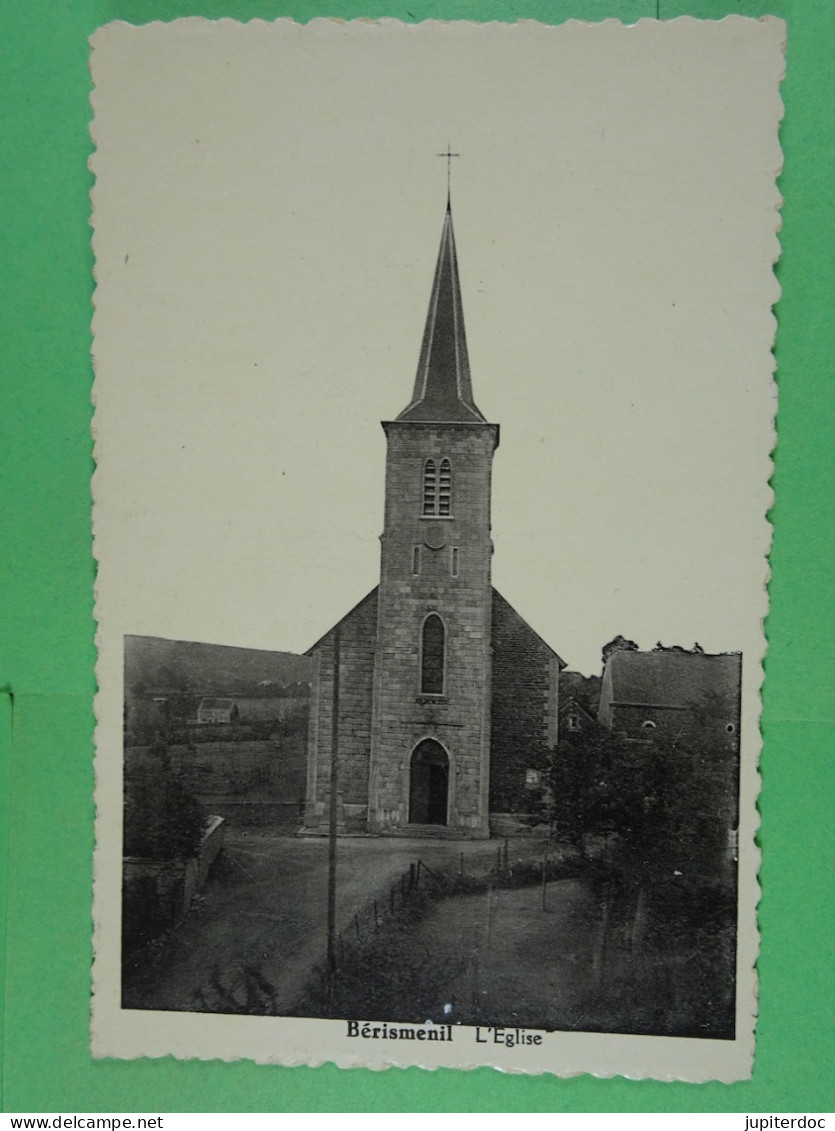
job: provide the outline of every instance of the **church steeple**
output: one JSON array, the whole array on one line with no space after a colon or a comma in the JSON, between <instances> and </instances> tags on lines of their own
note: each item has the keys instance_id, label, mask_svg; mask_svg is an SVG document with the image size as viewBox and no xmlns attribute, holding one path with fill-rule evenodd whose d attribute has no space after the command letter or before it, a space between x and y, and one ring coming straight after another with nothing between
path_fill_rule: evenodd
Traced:
<instances>
[{"instance_id":1,"label":"church steeple","mask_svg":"<svg viewBox=\"0 0 835 1131\"><path fill-rule=\"evenodd\" d=\"M396 420L383 422L387 442L384 526L382 535L368 779L369 785L368 826L373 832L437 824L459 829L459 835L488 836L492 603L490 509L492 464L500 427L487 422L473 402L451 212L447 204L413 398Z\"/></svg>"},{"instance_id":2,"label":"church steeple","mask_svg":"<svg viewBox=\"0 0 835 1131\"><path fill-rule=\"evenodd\" d=\"M412 400L398 417L398 421L428 423L487 423L473 399L450 203L448 199Z\"/></svg>"}]
</instances>

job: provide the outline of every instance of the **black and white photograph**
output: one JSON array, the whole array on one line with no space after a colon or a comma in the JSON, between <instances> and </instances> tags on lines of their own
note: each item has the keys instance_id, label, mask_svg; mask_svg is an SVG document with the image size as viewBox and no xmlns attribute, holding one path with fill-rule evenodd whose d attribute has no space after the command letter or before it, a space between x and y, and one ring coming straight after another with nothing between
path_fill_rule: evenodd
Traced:
<instances>
[{"instance_id":1,"label":"black and white photograph","mask_svg":"<svg viewBox=\"0 0 835 1131\"><path fill-rule=\"evenodd\" d=\"M95 436L94 517L98 650L93 1054L101 1056L249 1057L259 1062L498 1069L697 1080L746 1078L754 1060L759 722L776 397L772 374L779 212L782 22L736 18L590 25L185 21L101 29L92 40Z\"/></svg>"}]
</instances>

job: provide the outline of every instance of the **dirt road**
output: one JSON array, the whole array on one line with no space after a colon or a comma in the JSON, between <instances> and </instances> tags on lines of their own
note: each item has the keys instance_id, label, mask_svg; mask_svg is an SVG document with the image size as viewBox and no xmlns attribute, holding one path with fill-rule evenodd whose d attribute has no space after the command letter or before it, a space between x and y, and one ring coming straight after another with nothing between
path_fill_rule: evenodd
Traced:
<instances>
[{"instance_id":1,"label":"dirt road","mask_svg":"<svg viewBox=\"0 0 835 1131\"><path fill-rule=\"evenodd\" d=\"M327 892L327 844L326 839L279 837L259 831L228 830L224 851L207 885L183 925L126 969L124 1005L129 1008L223 1012L283 1013L291 1008L326 951ZM356 913L367 916L376 897L383 907L391 888L418 858L432 869L460 868L462 853L466 868L484 872L496 858L497 842L378 838L346 838L339 840L337 860L337 929L352 929Z\"/></svg>"}]
</instances>

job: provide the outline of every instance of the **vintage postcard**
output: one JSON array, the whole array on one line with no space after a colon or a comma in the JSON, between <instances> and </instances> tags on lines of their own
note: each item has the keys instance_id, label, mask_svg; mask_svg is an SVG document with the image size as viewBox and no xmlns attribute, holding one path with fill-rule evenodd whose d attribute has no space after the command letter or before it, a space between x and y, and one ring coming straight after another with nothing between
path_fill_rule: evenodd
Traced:
<instances>
[{"instance_id":1,"label":"vintage postcard","mask_svg":"<svg viewBox=\"0 0 835 1131\"><path fill-rule=\"evenodd\" d=\"M773 382L784 24L733 17L717 22L533 24L204 21L105 26L93 36L95 469L98 664L92 1049L96 1056L239 1058L282 1064L451 1067L729 1081L751 1074L756 1014L759 724L776 394Z\"/></svg>"}]
</instances>

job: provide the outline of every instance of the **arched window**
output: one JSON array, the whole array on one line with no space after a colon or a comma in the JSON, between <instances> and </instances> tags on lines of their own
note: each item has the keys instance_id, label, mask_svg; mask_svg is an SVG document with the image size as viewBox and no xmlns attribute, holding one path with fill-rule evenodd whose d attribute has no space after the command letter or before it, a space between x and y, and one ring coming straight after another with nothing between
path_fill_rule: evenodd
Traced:
<instances>
[{"instance_id":1,"label":"arched window","mask_svg":"<svg viewBox=\"0 0 835 1131\"><path fill-rule=\"evenodd\" d=\"M428 459L424 462L422 488L422 505L421 512L423 516L432 516L451 517L451 465L449 459L443 458L438 465L434 459Z\"/></svg>"},{"instance_id":2,"label":"arched window","mask_svg":"<svg viewBox=\"0 0 835 1131\"><path fill-rule=\"evenodd\" d=\"M422 515L435 515L437 511L437 471L435 461L429 458L424 465L423 482Z\"/></svg>"},{"instance_id":3,"label":"arched window","mask_svg":"<svg viewBox=\"0 0 835 1131\"><path fill-rule=\"evenodd\" d=\"M440 616L434 613L427 616L423 623L421 645L421 693L427 695L442 695L444 691L444 672L445 628Z\"/></svg>"}]
</instances>

